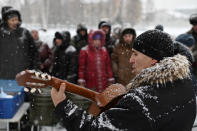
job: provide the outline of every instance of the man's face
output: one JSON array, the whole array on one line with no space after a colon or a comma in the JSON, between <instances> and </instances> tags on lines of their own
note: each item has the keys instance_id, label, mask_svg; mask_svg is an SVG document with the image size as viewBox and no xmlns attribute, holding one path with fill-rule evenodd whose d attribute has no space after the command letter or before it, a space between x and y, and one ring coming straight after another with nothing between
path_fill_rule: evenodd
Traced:
<instances>
[{"instance_id":1,"label":"man's face","mask_svg":"<svg viewBox=\"0 0 197 131\"><path fill-rule=\"evenodd\" d=\"M62 39L60 39L56 38L55 41L57 46L63 45L62 44Z\"/></svg>"},{"instance_id":2,"label":"man's face","mask_svg":"<svg viewBox=\"0 0 197 131\"><path fill-rule=\"evenodd\" d=\"M196 34L197 32L197 24L193 26L193 29Z\"/></svg>"},{"instance_id":3,"label":"man's face","mask_svg":"<svg viewBox=\"0 0 197 131\"><path fill-rule=\"evenodd\" d=\"M17 27L19 23L19 20L17 16L13 17L12 17L8 19L8 26L11 30L15 30Z\"/></svg>"},{"instance_id":4,"label":"man's face","mask_svg":"<svg viewBox=\"0 0 197 131\"><path fill-rule=\"evenodd\" d=\"M133 35L131 34L125 34L123 37L125 43L131 43L133 40Z\"/></svg>"},{"instance_id":5,"label":"man's face","mask_svg":"<svg viewBox=\"0 0 197 131\"><path fill-rule=\"evenodd\" d=\"M93 40L93 46L97 48L101 46L101 40L97 39L95 40Z\"/></svg>"},{"instance_id":6,"label":"man's face","mask_svg":"<svg viewBox=\"0 0 197 131\"><path fill-rule=\"evenodd\" d=\"M86 32L85 30L80 30L79 32L81 36L85 36Z\"/></svg>"},{"instance_id":7,"label":"man's face","mask_svg":"<svg viewBox=\"0 0 197 131\"><path fill-rule=\"evenodd\" d=\"M158 61L151 58L150 57L145 55L138 51L134 49L132 49L132 54L130 58L130 62L132 66L133 71L132 72L136 74L136 75L140 73L143 69L153 66L153 65Z\"/></svg>"},{"instance_id":8,"label":"man's face","mask_svg":"<svg viewBox=\"0 0 197 131\"><path fill-rule=\"evenodd\" d=\"M34 30L31 31L32 36L35 41L39 40L39 38L38 31Z\"/></svg>"},{"instance_id":9,"label":"man's face","mask_svg":"<svg viewBox=\"0 0 197 131\"><path fill-rule=\"evenodd\" d=\"M108 34L110 30L111 29L107 26L103 26L102 25L101 30L103 30L105 34Z\"/></svg>"}]
</instances>

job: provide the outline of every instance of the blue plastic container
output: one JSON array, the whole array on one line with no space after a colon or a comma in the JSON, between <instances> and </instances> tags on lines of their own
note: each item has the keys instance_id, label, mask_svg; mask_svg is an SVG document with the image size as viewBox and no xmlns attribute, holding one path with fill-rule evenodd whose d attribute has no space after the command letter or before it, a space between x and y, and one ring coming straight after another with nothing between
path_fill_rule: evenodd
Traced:
<instances>
[{"instance_id":1,"label":"blue plastic container","mask_svg":"<svg viewBox=\"0 0 197 131\"><path fill-rule=\"evenodd\" d=\"M16 81L14 80L0 80L0 88L3 88L3 90L6 94L11 95L13 95L13 98L0 98L0 118L3 119L8 119L13 117L18 110L20 106L24 103L24 94L25 96L24 88L20 86L18 86Z\"/></svg>"}]
</instances>

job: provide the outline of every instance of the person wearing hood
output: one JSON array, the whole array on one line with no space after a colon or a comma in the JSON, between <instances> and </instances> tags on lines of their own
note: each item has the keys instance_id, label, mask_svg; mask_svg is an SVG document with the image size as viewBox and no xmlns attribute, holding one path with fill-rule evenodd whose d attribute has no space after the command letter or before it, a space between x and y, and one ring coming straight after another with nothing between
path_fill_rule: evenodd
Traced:
<instances>
[{"instance_id":1,"label":"person wearing hood","mask_svg":"<svg viewBox=\"0 0 197 131\"><path fill-rule=\"evenodd\" d=\"M68 99L65 94L66 85L62 83L59 89L52 88L51 93L52 99L55 106L55 114L57 118L61 120L68 131L78 131L87 130L96 131L100 130L111 131L191 131L196 115L196 103L194 90L192 84L189 66L190 66L189 62L186 57L179 54L174 55L174 46L173 41L169 34L158 30L147 30L135 39L130 60L132 66L136 75L126 87L126 92L113 107L106 110L95 117L89 114L85 111L79 108Z\"/></svg>"},{"instance_id":2,"label":"person wearing hood","mask_svg":"<svg viewBox=\"0 0 197 131\"><path fill-rule=\"evenodd\" d=\"M11 8L13 7L10 6L3 6L1 10L1 18L2 18L5 12L6 11ZM2 25L3 21L4 20L0 19L0 27Z\"/></svg>"},{"instance_id":3,"label":"person wearing hood","mask_svg":"<svg viewBox=\"0 0 197 131\"><path fill-rule=\"evenodd\" d=\"M40 61L38 52L35 44L30 32L26 29L21 27L22 21L21 16L19 11L12 8L11 8L4 10L2 16L3 22L0 28L0 79L15 79L16 74L26 69L33 69L37 70L39 69Z\"/></svg>"},{"instance_id":4,"label":"person wearing hood","mask_svg":"<svg viewBox=\"0 0 197 131\"><path fill-rule=\"evenodd\" d=\"M15 80L16 74L22 71L27 69L34 70L39 70L40 61L39 54L33 39L30 32L26 29L22 27L21 28L22 21L21 16L19 11L14 9L10 7L6 8L2 8L2 23L0 27L0 79L9 80ZM28 113L20 120L24 122L24 126L21 128L25 128L26 130L30 130L30 121L28 121L29 117L29 113ZM28 92L25 92L25 96L24 101L29 102L31 102L32 98L32 94ZM9 128L13 129L16 128L15 123L11 123ZM27 91L31 89L25 88L27 89Z\"/></svg>"},{"instance_id":5,"label":"person wearing hood","mask_svg":"<svg viewBox=\"0 0 197 131\"><path fill-rule=\"evenodd\" d=\"M55 35L54 42L55 46L54 53L54 62L51 74L56 77L61 79L66 80L72 83L76 83L77 78L77 74L78 62L77 53L75 47L70 44L70 37L71 37L69 32L67 31L63 31L65 32L56 32Z\"/></svg>"},{"instance_id":6,"label":"person wearing hood","mask_svg":"<svg viewBox=\"0 0 197 131\"><path fill-rule=\"evenodd\" d=\"M111 37L111 23L109 21L103 20L104 21L100 21L98 25L98 29L101 29L105 34L105 46L109 54L109 55L111 59L111 55L113 51L115 45L115 41L113 41L113 39Z\"/></svg>"},{"instance_id":7,"label":"person wearing hood","mask_svg":"<svg viewBox=\"0 0 197 131\"><path fill-rule=\"evenodd\" d=\"M111 61L108 53L105 47L104 48L105 42L105 35L103 31L102 30L98 30L94 31L93 30L89 33L88 38L88 45L82 48L80 52L79 59L79 66L78 75L79 79L78 80L78 84L85 87L98 92L101 92L111 84L114 82L113 74L112 72L111 65Z\"/></svg>"},{"instance_id":8,"label":"person wearing hood","mask_svg":"<svg viewBox=\"0 0 197 131\"><path fill-rule=\"evenodd\" d=\"M130 64L129 61L130 55L131 57L133 43L136 37L136 33L135 29L129 27L124 29L123 30L121 34L120 42L116 45L113 51L111 59L112 61L112 67L114 75L116 79L116 82L120 83L125 86L127 85L132 78L134 78L135 74L132 73L132 69ZM129 77L125 77L125 75L127 76Z\"/></svg>"},{"instance_id":9,"label":"person wearing hood","mask_svg":"<svg viewBox=\"0 0 197 131\"><path fill-rule=\"evenodd\" d=\"M76 32L77 34L72 38L72 42L71 40L73 46L77 49L77 53L79 54L82 47L86 46L88 43L88 37L87 30L86 26L82 24L78 24L77 27L77 31Z\"/></svg>"}]
</instances>

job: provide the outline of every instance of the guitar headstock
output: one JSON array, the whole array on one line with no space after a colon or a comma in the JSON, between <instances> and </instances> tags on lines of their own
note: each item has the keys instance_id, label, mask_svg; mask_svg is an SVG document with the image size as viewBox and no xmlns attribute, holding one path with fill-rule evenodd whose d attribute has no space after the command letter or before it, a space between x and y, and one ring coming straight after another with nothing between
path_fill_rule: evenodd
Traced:
<instances>
[{"instance_id":1,"label":"guitar headstock","mask_svg":"<svg viewBox=\"0 0 197 131\"><path fill-rule=\"evenodd\" d=\"M18 85L26 87L35 88L44 88L49 86L51 80L51 76L45 73L38 72L33 70L27 70L23 71L17 74L16 76L16 80L18 84Z\"/></svg>"}]
</instances>

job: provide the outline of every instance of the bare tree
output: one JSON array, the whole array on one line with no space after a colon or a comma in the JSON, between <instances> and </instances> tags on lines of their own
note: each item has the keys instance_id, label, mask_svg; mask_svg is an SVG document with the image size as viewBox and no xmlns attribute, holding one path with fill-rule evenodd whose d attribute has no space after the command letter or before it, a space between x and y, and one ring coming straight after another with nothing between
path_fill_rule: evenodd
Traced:
<instances>
[{"instance_id":1,"label":"bare tree","mask_svg":"<svg viewBox=\"0 0 197 131\"><path fill-rule=\"evenodd\" d=\"M108 18L113 22L111 23L116 23L123 24L124 22L128 22L132 24L133 25L137 23L141 17L141 2L138 0L103 0L97 1L75 0L61 0L57 1L51 0L33 0L29 1L21 0L7 0L11 3L8 4L15 5L18 1L18 5L20 5L20 8L17 8L20 10L23 17L23 21L28 24L36 23L42 25L40 26L46 28L50 25L56 25L61 26L59 25L64 25L67 27L74 26L74 27L79 23L86 23L86 25L93 26L97 26L98 23L101 18Z\"/></svg>"}]
</instances>

